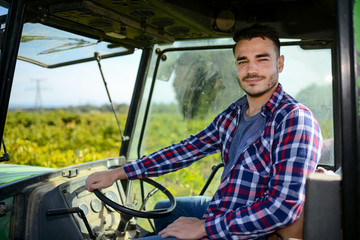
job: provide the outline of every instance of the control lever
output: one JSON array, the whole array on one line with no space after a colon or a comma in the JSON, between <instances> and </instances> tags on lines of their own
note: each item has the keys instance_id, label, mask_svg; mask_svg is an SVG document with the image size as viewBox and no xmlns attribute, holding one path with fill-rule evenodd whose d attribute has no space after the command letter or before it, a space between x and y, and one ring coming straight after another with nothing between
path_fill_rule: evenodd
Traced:
<instances>
[{"instance_id":1,"label":"control lever","mask_svg":"<svg viewBox=\"0 0 360 240\"><path fill-rule=\"evenodd\" d=\"M143 202L139 210L140 211L142 211L145 207L146 204L150 197L152 197L159 189L157 188L155 188L151 190L143 201Z\"/></svg>"},{"instance_id":2,"label":"control lever","mask_svg":"<svg viewBox=\"0 0 360 240\"><path fill-rule=\"evenodd\" d=\"M93 233L85 215L83 211L83 210L78 207L73 207L75 208L69 208L57 209L47 210L46 213L47 216L55 216L69 214L78 213L80 218L83 220L86 227L89 233L90 238L92 239L96 239L96 237Z\"/></svg>"},{"instance_id":3,"label":"control lever","mask_svg":"<svg viewBox=\"0 0 360 240\"><path fill-rule=\"evenodd\" d=\"M9 161L10 159L10 155L7 153L5 143L3 138L2 141L2 142L4 150L4 154L1 158L0 156L0 162L2 162ZM1 150L1 146L0 144L0 148Z\"/></svg>"},{"instance_id":4,"label":"control lever","mask_svg":"<svg viewBox=\"0 0 360 240\"><path fill-rule=\"evenodd\" d=\"M145 210L146 203L147 203L151 196L152 197L159 189L157 188L155 188L151 190L143 201L143 202L139 210L140 211ZM149 218L148 220L150 225L154 232L155 232L155 228L153 224L150 220Z\"/></svg>"}]
</instances>

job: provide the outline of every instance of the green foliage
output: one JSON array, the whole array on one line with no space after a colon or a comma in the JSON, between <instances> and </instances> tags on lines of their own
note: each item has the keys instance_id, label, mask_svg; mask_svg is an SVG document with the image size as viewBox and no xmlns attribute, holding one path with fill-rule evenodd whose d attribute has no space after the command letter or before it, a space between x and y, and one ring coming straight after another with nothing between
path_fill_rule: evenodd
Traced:
<instances>
[{"instance_id":1,"label":"green foliage","mask_svg":"<svg viewBox=\"0 0 360 240\"><path fill-rule=\"evenodd\" d=\"M201 130L213 120L215 114L207 114L206 119L201 119L197 118L193 119L184 119L181 113L173 111L170 113L160 113L156 112L157 107L155 105L152 112L148 120L143 142L142 147L142 154L149 154L163 147L165 147L178 142L186 138L191 134L195 134ZM211 172L212 166L219 164L221 161L220 154L215 154L199 160L190 166L186 168L159 177L157 180L163 183L171 192L177 196L190 196L199 194L207 179ZM212 196L220 182L221 171L217 175L206 194L207 196Z\"/></svg>"},{"instance_id":2,"label":"green foliage","mask_svg":"<svg viewBox=\"0 0 360 240\"><path fill-rule=\"evenodd\" d=\"M121 145L120 136L113 113L104 113L96 112L78 113L62 110L40 112L8 112L4 137L7 149L11 158L10 163L17 164L59 168L90 161L111 157L118 156ZM147 153L181 140L184 136L184 128L190 132L196 132L204 127L204 122L208 123L209 121L192 120L184 122L174 115L165 114L160 112L151 115L151 123L147 129L148 133L143 145ZM220 155L214 155L200 161L185 169L161 177L157 180L161 182L176 196L197 195L203 186L211 170L211 166L220 162ZM126 115L118 114L122 130L126 120ZM209 189L209 196L216 190L216 186ZM219 182L219 176L215 181Z\"/></svg>"},{"instance_id":3,"label":"green foliage","mask_svg":"<svg viewBox=\"0 0 360 240\"><path fill-rule=\"evenodd\" d=\"M312 111L319 123L321 127L323 138L325 139L334 138L333 124L333 120L332 122L333 117L332 96L332 85L330 84L320 86L316 84L313 84L299 92L294 98L305 105Z\"/></svg>"},{"instance_id":4,"label":"green foliage","mask_svg":"<svg viewBox=\"0 0 360 240\"><path fill-rule=\"evenodd\" d=\"M11 163L50 167L58 168L89 161L110 157L117 156L120 148L120 135L114 117L112 113L75 113L62 110L55 110L42 113L26 112L9 112L7 118L4 137L9 154L11 158ZM126 115L119 115L120 123L125 123Z\"/></svg>"}]
</instances>

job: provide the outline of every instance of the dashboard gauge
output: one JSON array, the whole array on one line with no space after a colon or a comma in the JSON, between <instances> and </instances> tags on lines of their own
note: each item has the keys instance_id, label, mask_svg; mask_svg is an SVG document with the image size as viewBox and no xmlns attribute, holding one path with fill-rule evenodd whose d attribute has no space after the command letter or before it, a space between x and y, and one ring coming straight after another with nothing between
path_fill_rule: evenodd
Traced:
<instances>
[{"instance_id":1,"label":"dashboard gauge","mask_svg":"<svg viewBox=\"0 0 360 240\"><path fill-rule=\"evenodd\" d=\"M99 199L93 199L90 204L91 207L93 211L97 213L101 211L102 205L102 204Z\"/></svg>"},{"instance_id":2,"label":"dashboard gauge","mask_svg":"<svg viewBox=\"0 0 360 240\"><path fill-rule=\"evenodd\" d=\"M88 206L84 204L80 204L79 208L84 212L85 216L88 216L89 212L89 210Z\"/></svg>"},{"instance_id":3,"label":"dashboard gauge","mask_svg":"<svg viewBox=\"0 0 360 240\"><path fill-rule=\"evenodd\" d=\"M118 203L118 199L116 195L113 191L109 191L105 193L105 196L111 200L116 203ZM110 211L114 211L114 209L109 206L106 205L106 206Z\"/></svg>"}]
</instances>

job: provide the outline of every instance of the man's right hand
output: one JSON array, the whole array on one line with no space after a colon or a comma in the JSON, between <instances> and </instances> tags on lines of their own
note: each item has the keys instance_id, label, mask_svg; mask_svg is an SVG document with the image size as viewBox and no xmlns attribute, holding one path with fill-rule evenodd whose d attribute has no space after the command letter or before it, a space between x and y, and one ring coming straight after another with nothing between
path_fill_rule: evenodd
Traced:
<instances>
[{"instance_id":1,"label":"man's right hand","mask_svg":"<svg viewBox=\"0 0 360 240\"><path fill-rule=\"evenodd\" d=\"M86 179L85 184L86 189L91 192L95 190L95 189L104 188L110 187L116 180L122 179L126 179L126 175L125 172L122 167L107 171L97 172L92 174Z\"/></svg>"}]
</instances>

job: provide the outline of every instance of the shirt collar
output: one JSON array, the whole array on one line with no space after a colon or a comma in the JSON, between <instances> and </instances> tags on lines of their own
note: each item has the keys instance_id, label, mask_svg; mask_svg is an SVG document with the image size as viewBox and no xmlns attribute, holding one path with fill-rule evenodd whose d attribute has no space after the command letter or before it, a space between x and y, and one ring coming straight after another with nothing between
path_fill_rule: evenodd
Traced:
<instances>
[{"instance_id":1,"label":"shirt collar","mask_svg":"<svg viewBox=\"0 0 360 240\"><path fill-rule=\"evenodd\" d=\"M262 108L262 112L271 111L269 112L274 113L277 108L281 102L285 94L285 92L284 92L281 84L279 83L277 88L268 101Z\"/></svg>"},{"instance_id":2,"label":"shirt collar","mask_svg":"<svg viewBox=\"0 0 360 240\"><path fill-rule=\"evenodd\" d=\"M284 92L281 84L279 83L277 88L268 101L262 106L262 110L261 111L263 116L265 116L269 113L274 113L276 108L278 107L285 94L285 92ZM235 102L233 106L234 108L238 108L238 106L241 110L242 108L247 106L248 105L248 101L247 100L246 95L245 95Z\"/></svg>"}]
</instances>

